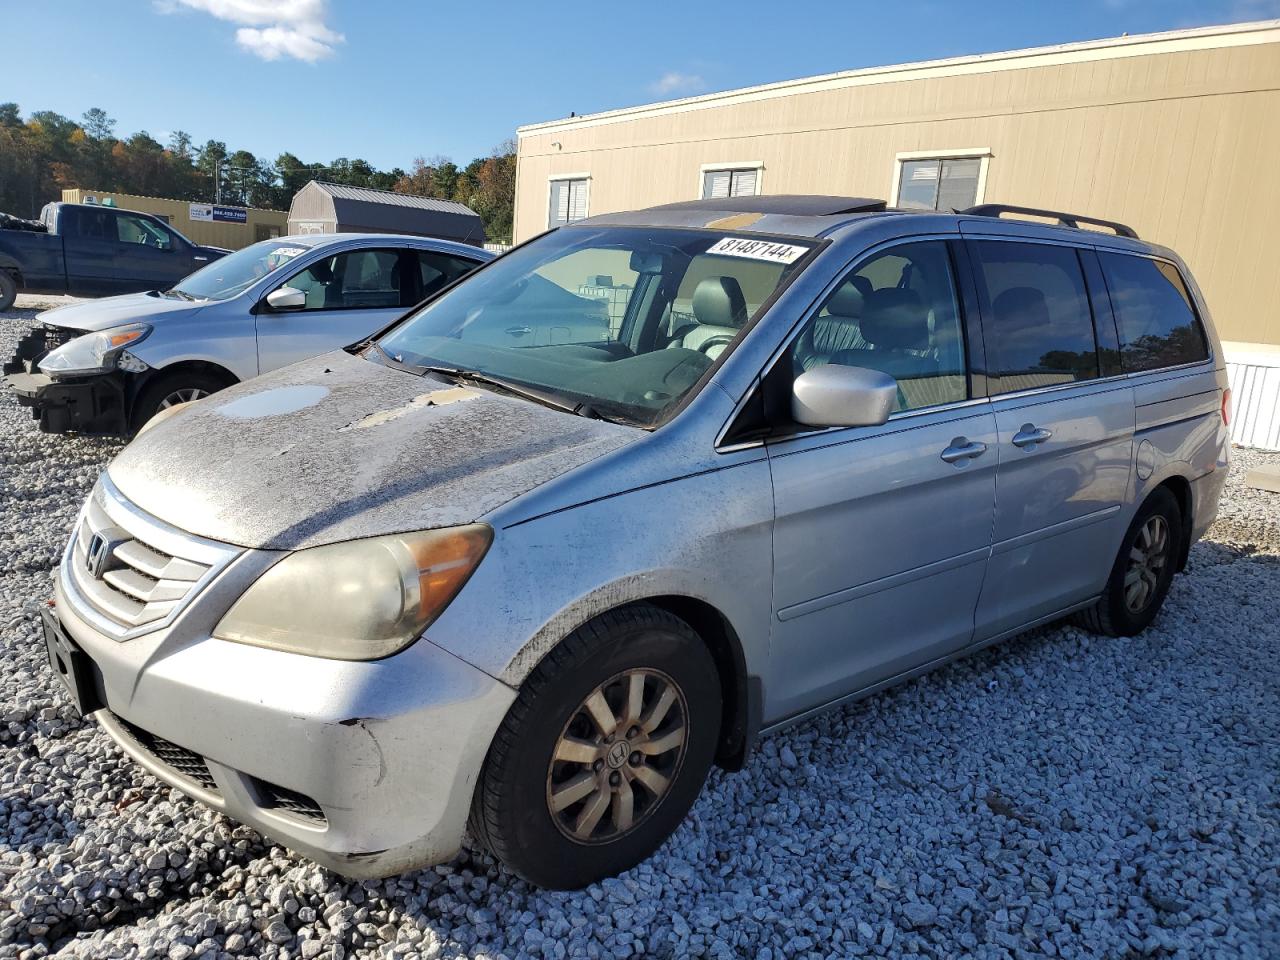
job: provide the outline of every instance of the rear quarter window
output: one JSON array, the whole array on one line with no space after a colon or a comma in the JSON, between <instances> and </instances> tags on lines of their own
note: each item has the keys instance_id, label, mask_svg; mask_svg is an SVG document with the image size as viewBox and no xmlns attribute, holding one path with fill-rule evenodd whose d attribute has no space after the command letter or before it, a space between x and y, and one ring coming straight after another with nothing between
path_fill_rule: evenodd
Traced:
<instances>
[{"instance_id":1,"label":"rear quarter window","mask_svg":"<svg viewBox=\"0 0 1280 960\"><path fill-rule=\"evenodd\" d=\"M1205 335L1184 282L1173 264L1138 256L1100 252L1099 257L1115 316L1120 340L1122 367L1127 372L1139 372L1207 360L1208 350Z\"/></svg>"}]
</instances>

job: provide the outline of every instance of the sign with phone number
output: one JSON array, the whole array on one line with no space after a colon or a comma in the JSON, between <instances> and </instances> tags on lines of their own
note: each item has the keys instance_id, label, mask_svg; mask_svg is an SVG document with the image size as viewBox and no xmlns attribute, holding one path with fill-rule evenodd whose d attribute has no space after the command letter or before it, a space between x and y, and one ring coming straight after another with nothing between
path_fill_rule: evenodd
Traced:
<instances>
[{"instance_id":1,"label":"sign with phone number","mask_svg":"<svg viewBox=\"0 0 1280 960\"><path fill-rule=\"evenodd\" d=\"M193 221L247 223L247 210L243 208L193 203L189 205L189 219Z\"/></svg>"}]
</instances>

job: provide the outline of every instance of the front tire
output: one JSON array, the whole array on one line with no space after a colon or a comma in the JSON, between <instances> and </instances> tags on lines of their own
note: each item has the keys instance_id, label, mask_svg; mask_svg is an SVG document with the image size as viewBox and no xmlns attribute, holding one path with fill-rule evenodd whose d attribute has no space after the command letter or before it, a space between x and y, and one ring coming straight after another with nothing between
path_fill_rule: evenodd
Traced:
<instances>
[{"instance_id":1,"label":"front tire","mask_svg":"<svg viewBox=\"0 0 1280 960\"><path fill-rule=\"evenodd\" d=\"M7 311L11 309L16 299L17 291L17 286L16 281L12 275L6 271L0 269L0 312Z\"/></svg>"},{"instance_id":2,"label":"front tire","mask_svg":"<svg viewBox=\"0 0 1280 960\"><path fill-rule=\"evenodd\" d=\"M699 794L719 741L721 693L716 666L703 642L685 621L655 607L645 605L608 612L573 633L543 659L526 681L492 742L476 789L471 816L471 832L514 873L541 887L575 889L632 867L653 853L678 826Z\"/></svg>"},{"instance_id":3,"label":"front tire","mask_svg":"<svg viewBox=\"0 0 1280 960\"><path fill-rule=\"evenodd\" d=\"M159 412L175 405L201 399L229 386L226 381L214 375L197 370L185 371L180 370L173 373L162 375L144 388L133 407L131 422L131 427L134 433Z\"/></svg>"},{"instance_id":4,"label":"front tire","mask_svg":"<svg viewBox=\"0 0 1280 960\"><path fill-rule=\"evenodd\" d=\"M1089 631L1110 636L1134 636L1148 627L1158 614L1170 589L1184 532L1184 522L1178 502L1168 489L1161 487L1155 490L1140 507L1123 540L1104 591L1096 605L1080 615L1080 623Z\"/></svg>"}]
</instances>

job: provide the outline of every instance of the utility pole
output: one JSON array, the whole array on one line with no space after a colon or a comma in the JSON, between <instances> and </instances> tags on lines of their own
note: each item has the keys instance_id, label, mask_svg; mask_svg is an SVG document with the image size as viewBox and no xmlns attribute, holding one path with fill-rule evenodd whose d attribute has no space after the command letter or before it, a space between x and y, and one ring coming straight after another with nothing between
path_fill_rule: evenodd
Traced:
<instances>
[{"instance_id":1,"label":"utility pole","mask_svg":"<svg viewBox=\"0 0 1280 960\"><path fill-rule=\"evenodd\" d=\"M214 204L220 204L221 202L219 166L219 161L216 157L214 161L215 197Z\"/></svg>"}]
</instances>

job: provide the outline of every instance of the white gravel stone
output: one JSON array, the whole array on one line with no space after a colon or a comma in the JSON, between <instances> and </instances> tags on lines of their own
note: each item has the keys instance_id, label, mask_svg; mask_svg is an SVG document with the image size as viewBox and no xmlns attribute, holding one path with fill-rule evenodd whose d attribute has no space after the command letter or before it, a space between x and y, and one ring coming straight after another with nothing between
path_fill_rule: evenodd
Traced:
<instances>
[{"instance_id":1,"label":"white gravel stone","mask_svg":"<svg viewBox=\"0 0 1280 960\"><path fill-rule=\"evenodd\" d=\"M1280 457L1238 450L1219 520L1192 556L1154 627L1132 641L1097 638L1067 624L1039 630L901 687L763 740L744 774L713 773L690 817L657 855L623 876L573 894L532 889L469 847L449 864L382 881L347 882L165 787L124 757L92 720L79 720L44 663L38 613L77 511L101 468L120 446L113 440L45 436L6 393L0 396L0 960L46 957L127 958L622 957L970 956L974 958L1280 956L1280 709L1280 496L1243 487L1245 469ZM0 316L0 356L6 357L34 314L32 299L20 297L17 310Z\"/></svg>"}]
</instances>

